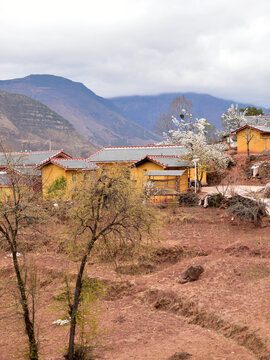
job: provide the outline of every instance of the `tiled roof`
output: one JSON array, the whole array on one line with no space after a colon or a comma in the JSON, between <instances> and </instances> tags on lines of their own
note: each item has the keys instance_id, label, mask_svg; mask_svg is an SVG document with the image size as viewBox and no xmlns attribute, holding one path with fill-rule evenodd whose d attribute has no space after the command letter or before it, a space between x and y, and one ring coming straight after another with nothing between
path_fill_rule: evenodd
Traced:
<instances>
[{"instance_id":1,"label":"tiled roof","mask_svg":"<svg viewBox=\"0 0 270 360\"><path fill-rule=\"evenodd\" d=\"M146 176L182 176L186 170L150 170L143 174Z\"/></svg>"},{"instance_id":2,"label":"tiled roof","mask_svg":"<svg viewBox=\"0 0 270 360\"><path fill-rule=\"evenodd\" d=\"M180 167L189 166L189 163L185 161L182 160L177 156L152 155L148 155L141 159L131 165L131 167L136 166L148 159L151 161L151 160L156 163L159 164L165 168L176 167Z\"/></svg>"},{"instance_id":3,"label":"tiled roof","mask_svg":"<svg viewBox=\"0 0 270 360\"><path fill-rule=\"evenodd\" d=\"M41 176L41 170L38 170L35 168L29 166L27 167L16 167L16 169L15 169L18 173L22 175L33 176Z\"/></svg>"},{"instance_id":4,"label":"tiled roof","mask_svg":"<svg viewBox=\"0 0 270 360\"><path fill-rule=\"evenodd\" d=\"M62 151L64 150L54 150L50 151L46 151L28 152L16 152L0 153L0 166L6 166L10 164L17 166L32 166L32 167L36 166L42 162L46 160L48 160L58 156L61 154L69 158L71 157L67 154Z\"/></svg>"},{"instance_id":5,"label":"tiled roof","mask_svg":"<svg viewBox=\"0 0 270 360\"><path fill-rule=\"evenodd\" d=\"M6 172L0 172L0 186L10 186L11 184L10 180Z\"/></svg>"},{"instance_id":6,"label":"tiled roof","mask_svg":"<svg viewBox=\"0 0 270 360\"><path fill-rule=\"evenodd\" d=\"M151 145L147 146L141 146L119 147L104 147L99 151L88 158L88 160L95 163L104 162L134 162L139 160L143 158L148 155L164 155L166 156L171 155L180 156L185 153L185 147L181 145Z\"/></svg>"},{"instance_id":7,"label":"tiled roof","mask_svg":"<svg viewBox=\"0 0 270 360\"><path fill-rule=\"evenodd\" d=\"M54 164L69 170L75 169L88 170L94 170L98 169L98 166L85 159L52 159L48 161L46 161L40 164L40 167L44 166L46 163L50 162Z\"/></svg>"},{"instance_id":8,"label":"tiled roof","mask_svg":"<svg viewBox=\"0 0 270 360\"><path fill-rule=\"evenodd\" d=\"M270 133L270 124L268 128L268 126L258 125L246 124L241 127L233 131L232 133L236 133L241 130L246 128L246 127L257 130L264 133Z\"/></svg>"},{"instance_id":9,"label":"tiled roof","mask_svg":"<svg viewBox=\"0 0 270 360\"><path fill-rule=\"evenodd\" d=\"M260 115L256 116L245 116L245 122L250 125L256 126L265 126L270 128L270 115ZM243 125L245 125L244 123Z\"/></svg>"}]
</instances>

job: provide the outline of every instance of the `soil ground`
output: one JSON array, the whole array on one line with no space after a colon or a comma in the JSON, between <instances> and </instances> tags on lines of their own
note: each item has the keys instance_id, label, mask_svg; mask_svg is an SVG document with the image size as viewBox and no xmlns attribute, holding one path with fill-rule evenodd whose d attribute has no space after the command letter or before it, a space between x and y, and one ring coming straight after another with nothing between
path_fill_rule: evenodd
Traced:
<instances>
[{"instance_id":1,"label":"soil ground","mask_svg":"<svg viewBox=\"0 0 270 360\"><path fill-rule=\"evenodd\" d=\"M132 261L120 262L117 272L113 264L102 261L96 256L90 257L85 274L90 278L97 278L106 283L107 295L100 300L101 314L99 318L100 338L94 350L96 359L111 360L145 359L150 360L167 360L175 354L180 353L173 359L216 360L270 360L270 223L269 218L264 219L261 227L255 228L251 223L240 221L231 221L231 217L223 210L200 208L181 208L173 207L159 209L159 222L154 233L153 243L147 256L142 256ZM38 322L38 335L41 359L46 360L63 360L63 352L68 340L68 326L56 326L51 323L64 313L56 309L55 296L63 292L63 277L66 273L75 274L78 264L63 254L59 247L47 242L45 247L34 247L29 254L37 265L40 281L37 316ZM0 326L1 330L0 343L0 360L24 359L26 343L18 307L14 305L13 276L11 261L3 250L0 254ZM179 284L180 275L191 265L201 265L205 269L198 281Z\"/></svg>"}]
</instances>

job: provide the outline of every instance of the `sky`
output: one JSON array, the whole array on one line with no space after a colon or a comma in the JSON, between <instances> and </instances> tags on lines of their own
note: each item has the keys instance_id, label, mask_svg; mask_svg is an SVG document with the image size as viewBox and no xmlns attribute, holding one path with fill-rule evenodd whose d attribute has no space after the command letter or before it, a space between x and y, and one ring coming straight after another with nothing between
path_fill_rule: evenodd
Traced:
<instances>
[{"instance_id":1,"label":"sky","mask_svg":"<svg viewBox=\"0 0 270 360\"><path fill-rule=\"evenodd\" d=\"M97 94L104 97L135 95L148 95L172 92L191 92L206 93L219 97L269 107L270 73L269 61L270 57L270 0L109 0L12 0L6 1L0 0L0 46L1 50L0 63L0 80L23 77L32 74L50 74L63 76L72 80L81 82Z\"/></svg>"}]
</instances>

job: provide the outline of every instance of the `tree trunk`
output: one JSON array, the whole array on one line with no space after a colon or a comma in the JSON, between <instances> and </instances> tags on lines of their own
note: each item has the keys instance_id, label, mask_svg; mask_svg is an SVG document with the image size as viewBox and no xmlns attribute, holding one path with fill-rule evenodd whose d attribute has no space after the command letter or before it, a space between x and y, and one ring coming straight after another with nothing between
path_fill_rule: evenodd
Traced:
<instances>
[{"instance_id":1,"label":"tree trunk","mask_svg":"<svg viewBox=\"0 0 270 360\"><path fill-rule=\"evenodd\" d=\"M247 158L249 162L250 160L250 153L249 146L249 142L247 142Z\"/></svg>"},{"instance_id":2,"label":"tree trunk","mask_svg":"<svg viewBox=\"0 0 270 360\"><path fill-rule=\"evenodd\" d=\"M20 294L20 300L23 312L23 316L25 325L25 329L28 337L29 353L29 359L32 360L38 360L38 349L35 337L34 329L34 325L31 320L30 318L30 314L28 306L26 293L25 286L22 280L18 262L17 257L17 253L16 251L12 251L13 262L15 271L16 272L17 282Z\"/></svg>"},{"instance_id":3,"label":"tree trunk","mask_svg":"<svg viewBox=\"0 0 270 360\"><path fill-rule=\"evenodd\" d=\"M69 346L68 348L67 359L69 360L73 360L74 354L74 349L75 337L77 321L76 317L80 301L81 292L82 288L82 278L88 256L95 242L93 238L88 247L86 254L83 256L80 267L77 277L74 295L74 300L72 306L72 310L70 316L71 317L70 324Z\"/></svg>"}]
</instances>

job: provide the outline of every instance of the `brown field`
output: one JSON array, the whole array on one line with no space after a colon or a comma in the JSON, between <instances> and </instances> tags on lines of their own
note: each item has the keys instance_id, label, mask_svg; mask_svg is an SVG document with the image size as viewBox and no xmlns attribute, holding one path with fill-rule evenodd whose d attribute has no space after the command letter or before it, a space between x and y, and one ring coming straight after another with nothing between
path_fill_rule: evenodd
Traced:
<instances>
[{"instance_id":1,"label":"brown field","mask_svg":"<svg viewBox=\"0 0 270 360\"><path fill-rule=\"evenodd\" d=\"M261 227L255 228L251 223L240 221L233 222L224 210L196 208L171 208L159 209L159 222L153 236L153 242L146 255L138 252L137 257L131 262L124 256L119 261L117 271L115 265L101 260L97 253L89 259L86 271L88 277L101 279L107 286L106 296L100 300L100 324L101 336L96 340L95 359L114 360L142 359L153 360L183 359L206 360L270 360L270 219L264 219ZM78 265L65 256L58 242L53 240L40 239L28 250L37 267L39 276L38 318L38 335L40 347L40 356L42 360L63 360L63 350L68 340L68 326L59 327L51 324L63 314L56 311L54 298L63 290L63 275L67 273L74 274ZM4 250L0 254L0 326L1 330L0 345L0 360L25 359L26 344L19 312L14 303L11 261ZM202 265L205 270L198 281L179 284L180 275L191 265ZM171 357L176 353L183 353L182 355Z\"/></svg>"}]
</instances>

